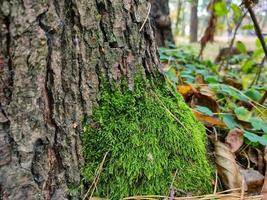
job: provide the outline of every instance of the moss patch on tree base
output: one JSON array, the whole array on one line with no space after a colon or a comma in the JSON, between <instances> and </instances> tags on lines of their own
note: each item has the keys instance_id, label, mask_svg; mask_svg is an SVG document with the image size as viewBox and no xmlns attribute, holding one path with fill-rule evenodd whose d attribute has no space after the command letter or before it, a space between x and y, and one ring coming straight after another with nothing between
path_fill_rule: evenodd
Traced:
<instances>
[{"instance_id":1,"label":"moss patch on tree base","mask_svg":"<svg viewBox=\"0 0 267 200\"><path fill-rule=\"evenodd\" d=\"M177 170L174 186L179 189L197 193L203 193L210 192L211 188L211 168L207 160L205 147L206 139L204 127L197 121L190 110L184 102L181 96L175 92L165 83L161 86L153 87L151 81L143 81L135 86L134 92L129 91L127 87L122 87L111 90L108 86L102 89L99 107L95 110L92 122L85 126L84 139L84 154L86 162L84 169L84 176L89 185L94 179L96 170L102 160L105 153L108 152L94 196L106 197L117 200L127 196L136 195L157 194L168 195L171 183L174 175Z\"/></svg>"}]
</instances>

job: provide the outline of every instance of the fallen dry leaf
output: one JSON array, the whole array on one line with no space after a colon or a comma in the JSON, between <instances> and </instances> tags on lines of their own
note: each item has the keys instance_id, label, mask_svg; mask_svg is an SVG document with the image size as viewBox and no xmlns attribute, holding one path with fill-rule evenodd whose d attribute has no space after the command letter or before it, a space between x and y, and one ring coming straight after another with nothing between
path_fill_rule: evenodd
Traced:
<instances>
[{"instance_id":1,"label":"fallen dry leaf","mask_svg":"<svg viewBox=\"0 0 267 200\"><path fill-rule=\"evenodd\" d=\"M234 154L230 151L230 148L223 143L219 141L215 141L214 143L215 149L215 161L217 166L218 174L221 179L223 184L227 189L242 188L242 184L243 178L241 175L238 165L236 163ZM245 188L247 188L246 185Z\"/></svg>"},{"instance_id":2,"label":"fallen dry leaf","mask_svg":"<svg viewBox=\"0 0 267 200\"><path fill-rule=\"evenodd\" d=\"M265 147L264 152L264 160L266 169L265 170L265 178L261 193L263 196L262 200L263 198L263 200L267 200L267 147Z\"/></svg>"},{"instance_id":3,"label":"fallen dry leaf","mask_svg":"<svg viewBox=\"0 0 267 200\"><path fill-rule=\"evenodd\" d=\"M195 82L198 84L205 84L204 77L200 74L196 74L195 78Z\"/></svg>"},{"instance_id":4,"label":"fallen dry leaf","mask_svg":"<svg viewBox=\"0 0 267 200\"><path fill-rule=\"evenodd\" d=\"M264 178L264 176L262 174L255 170L251 168L247 169L244 169L240 170L241 174L244 178L246 182L248 189L247 191L250 192L258 192L260 191L263 184Z\"/></svg>"},{"instance_id":5,"label":"fallen dry leaf","mask_svg":"<svg viewBox=\"0 0 267 200\"><path fill-rule=\"evenodd\" d=\"M196 91L191 85L179 85L177 88L177 89L179 92L184 98L186 102L190 101L191 97Z\"/></svg>"},{"instance_id":6,"label":"fallen dry leaf","mask_svg":"<svg viewBox=\"0 0 267 200\"><path fill-rule=\"evenodd\" d=\"M202 85L202 86L198 88L199 92L203 95L213 98L215 101L216 99L216 93L215 95L214 91L211 90L209 86L205 85Z\"/></svg>"},{"instance_id":7,"label":"fallen dry leaf","mask_svg":"<svg viewBox=\"0 0 267 200\"><path fill-rule=\"evenodd\" d=\"M243 135L243 131L240 129L237 128L230 130L225 140L225 142L229 147L231 152L233 152L233 153L237 151L242 145L244 140Z\"/></svg>"},{"instance_id":8,"label":"fallen dry leaf","mask_svg":"<svg viewBox=\"0 0 267 200\"><path fill-rule=\"evenodd\" d=\"M193 93L194 91L192 86L190 85L179 85L177 88L178 91L184 96L184 95L188 95L188 93Z\"/></svg>"},{"instance_id":9,"label":"fallen dry leaf","mask_svg":"<svg viewBox=\"0 0 267 200\"><path fill-rule=\"evenodd\" d=\"M197 105L209 108L212 112L217 113L219 112L219 108L218 103L217 103L215 98L211 96L203 95L203 94L199 92L195 92L192 98L191 102L191 106L192 108L196 106Z\"/></svg>"},{"instance_id":10,"label":"fallen dry leaf","mask_svg":"<svg viewBox=\"0 0 267 200\"><path fill-rule=\"evenodd\" d=\"M248 153L248 157L251 163L252 162L254 164L254 168L257 167L257 169L260 173L264 174L265 173L264 166L264 162L263 155L262 151L256 148L250 147L249 146Z\"/></svg>"},{"instance_id":11,"label":"fallen dry leaf","mask_svg":"<svg viewBox=\"0 0 267 200\"><path fill-rule=\"evenodd\" d=\"M223 81L224 83L233 87L237 89L242 90L242 84L237 82L236 80L238 79L234 79L229 77L223 77Z\"/></svg>"},{"instance_id":12,"label":"fallen dry leaf","mask_svg":"<svg viewBox=\"0 0 267 200\"><path fill-rule=\"evenodd\" d=\"M193 112L197 119L203 123L207 126L211 127L216 126L221 128L225 128L226 126L224 122L217 118L205 115L206 114L202 114L202 113L195 110L193 110Z\"/></svg>"}]
</instances>

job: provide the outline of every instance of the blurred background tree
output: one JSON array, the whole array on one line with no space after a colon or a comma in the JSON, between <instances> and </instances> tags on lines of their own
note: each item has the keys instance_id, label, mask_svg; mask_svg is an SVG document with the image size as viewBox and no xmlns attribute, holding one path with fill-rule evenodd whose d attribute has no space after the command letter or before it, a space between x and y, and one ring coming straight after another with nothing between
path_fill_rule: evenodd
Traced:
<instances>
[{"instance_id":1,"label":"blurred background tree","mask_svg":"<svg viewBox=\"0 0 267 200\"><path fill-rule=\"evenodd\" d=\"M167 0L150 0L151 5L151 9L150 16L152 23L154 24L155 38L158 45L159 46L165 46L169 43L174 43L174 41L171 28L171 20L169 14L169 1Z\"/></svg>"}]
</instances>

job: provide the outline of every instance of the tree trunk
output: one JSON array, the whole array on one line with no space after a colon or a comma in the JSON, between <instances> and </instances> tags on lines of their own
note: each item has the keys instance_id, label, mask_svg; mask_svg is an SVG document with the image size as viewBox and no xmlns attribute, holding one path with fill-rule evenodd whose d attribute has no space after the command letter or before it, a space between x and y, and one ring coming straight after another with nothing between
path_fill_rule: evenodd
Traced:
<instances>
[{"instance_id":1,"label":"tree trunk","mask_svg":"<svg viewBox=\"0 0 267 200\"><path fill-rule=\"evenodd\" d=\"M150 20L146 20L149 7L145 0L117 0L111 1L105 0L55 1L49 0L27 1L10 1L2 0L0 6L0 106L0 198L13 200L46 199L80 199L82 194L77 194L70 196L72 189L80 186L82 177L81 168L84 164L84 156L82 152L82 144L83 118L91 120L93 112L102 98L101 93L104 83L119 85L125 79L129 91L134 91L136 75L141 73L145 77L159 77L157 52ZM178 140L179 154L177 149L172 153L177 161L182 154L183 173L188 171L190 178L183 180L194 182L195 173L199 173L199 183L210 183L210 173L205 156L205 135L203 127L198 124L187 107L180 99L179 104L173 108L180 109L184 115L181 119L186 127L196 127L191 133L190 137L179 124L170 121L172 129L184 139ZM185 169L184 160L192 156L192 165ZM185 188L191 188L190 184L198 190L198 184L184 183ZM166 40L169 29L164 29L161 36ZM94 157L89 156L86 161L95 163ZM163 171L163 176L170 175L173 171ZM165 118L169 117L163 108ZM164 27L171 26L169 21ZM108 105L112 108L116 103ZM129 194L136 193L133 189ZM190 148L190 154L185 152ZM194 145L187 148L187 144ZM167 164L162 166L171 166Z\"/></svg>"},{"instance_id":2,"label":"tree trunk","mask_svg":"<svg viewBox=\"0 0 267 200\"><path fill-rule=\"evenodd\" d=\"M191 8L190 25L190 40L191 44L193 42L197 42L198 38L198 0L193 0L191 3Z\"/></svg>"},{"instance_id":3,"label":"tree trunk","mask_svg":"<svg viewBox=\"0 0 267 200\"><path fill-rule=\"evenodd\" d=\"M178 0L177 5L177 9L176 13L177 13L175 25L175 31L178 31L179 29L179 25L181 22L181 12L183 7L183 3L185 3L181 0Z\"/></svg>"},{"instance_id":4,"label":"tree trunk","mask_svg":"<svg viewBox=\"0 0 267 200\"><path fill-rule=\"evenodd\" d=\"M132 1L52 1L41 0L37 1L1 1L0 25L1 29L0 64L0 76L1 80L0 89L0 182L1 194L3 199L62 199L67 198L66 190L69 186L79 184L81 180L80 169L83 162L81 151L82 118L92 115L92 109L96 104L99 88L99 74L107 73L110 81L117 80L122 76L128 77L129 88L133 86L134 73L138 65L148 72L155 72L158 61L153 34L149 21L147 21L145 27L139 32L140 27L144 23L148 6L143 0L136 3Z\"/></svg>"},{"instance_id":5,"label":"tree trunk","mask_svg":"<svg viewBox=\"0 0 267 200\"><path fill-rule=\"evenodd\" d=\"M151 3L151 8L150 17L152 20L153 25L154 23L154 28L155 36L157 43L158 46L167 46L169 41L169 43L174 43L171 26L171 20L169 14L169 0L149 0Z\"/></svg>"}]
</instances>

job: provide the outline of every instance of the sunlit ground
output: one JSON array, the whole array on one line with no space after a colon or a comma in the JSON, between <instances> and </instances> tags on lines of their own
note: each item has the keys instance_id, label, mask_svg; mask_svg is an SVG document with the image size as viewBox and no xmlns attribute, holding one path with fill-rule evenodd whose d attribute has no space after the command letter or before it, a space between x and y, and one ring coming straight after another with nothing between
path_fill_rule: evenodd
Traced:
<instances>
[{"instance_id":1,"label":"sunlit ground","mask_svg":"<svg viewBox=\"0 0 267 200\"><path fill-rule=\"evenodd\" d=\"M204 59L209 59L214 60L218 54L220 48L229 47L229 45L231 38L229 38L225 36L216 36L214 42L212 43L208 43L204 51ZM254 50L256 46L255 44L256 38L257 37L251 36L237 36L235 41L242 41L246 46L248 51L249 50ZM189 41L187 37L185 37L175 36L175 41L178 46L181 45L188 45L189 43ZM200 44L198 43L194 43L192 44L190 44L190 46L192 45L193 48L197 55L198 53L200 48Z\"/></svg>"}]
</instances>

